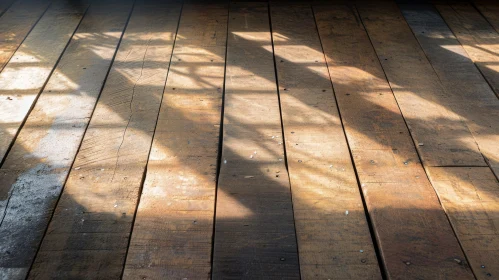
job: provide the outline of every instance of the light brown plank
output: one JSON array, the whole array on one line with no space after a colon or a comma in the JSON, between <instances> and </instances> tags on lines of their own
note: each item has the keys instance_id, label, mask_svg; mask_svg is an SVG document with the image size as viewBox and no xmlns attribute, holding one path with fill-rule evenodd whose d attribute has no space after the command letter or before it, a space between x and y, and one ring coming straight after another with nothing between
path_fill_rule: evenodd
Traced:
<instances>
[{"instance_id":1,"label":"light brown plank","mask_svg":"<svg viewBox=\"0 0 499 280\"><path fill-rule=\"evenodd\" d=\"M367 34L355 9L347 6L319 6L314 8L318 28L345 129L369 212L386 273L389 279L472 279L473 277L456 238L434 191L428 180L420 162L404 120ZM379 48L387 47L395 55L402 55L388 36L404 36L406 29L392 35L386 30L374 30L372 35ZM365 21L376 20L387 29L397 30L393 21L388 22L375 10L365 11ZM399 80L407 78L401 74L412 75L405 69L397 69L400 73L394 73L396 69L387 68L390 72L389 77L396 75ZM390 63L400 65L413 62L404 58ZM424 115L412 122L425 122ZM394 91L401 90L395 86Z\"/></svg>"},{"instance_id":2,"label":"light brown plank","mask_svg":"<svg viewBox=\"0 0 499 280\"><path fill-rule=\"evenodd\" d=\"M220 124L227 24L227 9L226 5L186 4L183 9L171 65L151 154L148 165L148 170L133 232L124 277L134 279L142 277L163 278L209 278L215 189L215 175Z\"/></svg>"},{"instance_id":3,"label":"light brown plank","mask_svg":"<svg viewBox=\"0 0 499 280\"><path fill-rule=\"evenodd\" d=\"M271 5L271 16L275 57L276 62L289 174L293 198L293 205L302 279L381 279L381 275L369 230L359 189L336 103L315 23L311 7L307 5Z\"/></svg>"},{"instance_id":4,"label":"light brown plank","mask_svg":"<svg viewBox=\"0 0 499 280\"><path fill-rule=\"evenodd\" d=\"M50 4L51 0L17 0L0 18L0 72L4 68L14 53L21 44L32 28Z\"/></svg>"},{"instance_id":5,"label":"light brown plank","mask_svg":"<svg viewBox=\"0 0 499 280\"><path fill-rule=\"evenodd\" d=\"M227 5L191 4L184 4L183 8L169 72L147 169L147 173L134 227L124 274L124 279L208 279L210 271L211 247L212 236L217 153L219 138L227 27Z\"/></svg>"},{"instance_id":6,"label":"light brown plank","mask_svg":"<svg viewBox=\"0 0 499 280\"><path fill-rule=\"evenodd\" d=\"M0 75L0 162L4 159L9 148L16 136L42 88L47 80L77 27L88 5L78 5L74 2L59 1L50 7L24 41Z\"/></svg>"},{"instance_id":7,"label":"light brown plank","mask_svg":"<svg viewBox=\"0 0 499 280\"><path fill-rule=\"evenodd\" d=\"M3 217L0 227L0 278L13 279L24 279L40 243L86 128L118 44L131 8L131 1L121 1L119 5L112 1L102 1L90 7L55 71L52 75L20 133L0 171L0 217Z\"/></svg>"},{"instance_id":8,"label":"light brown plank","mask_svg":"<svg viewBox=\"0 0 499 280\"><path fill-rule=\"evenodd\" d=\"M444 19L466 51L469 56L475 63L478 68L495 92L499 98L499 34L475 8L470 3L457 3L459 4L445 5L438 4L436 7Z\"/></svg>"},{"instance_id":9,"label":"light brown plank","mask_svg":"<svg viewBox=\"0 0 499 280\"><path fill-rule=\"evenodd\" d=\"M475 66L465 51L444 21L432 6L416 5L402 5L404 15L442 83L451 94L445 99L439 101L448 108L460 115L470 129L482 153L495 174L499 177L499 102L494 93Z\"/></svg>"},{"instance_id":10,"label":"light brown plank","mask_svg":"<svg viewBox=\"0 0 499 280\"><path fill-rule=\"evenodd\" d=\"M181 8L180 4L168 4L154 5L142 2L136 3L105 85L100 97L65 187L30 274L31 278L75 278L86 279L94 277L113 279L119 279L123 270L131 229L146 166L166 78Z\"/></svg>"},{"instance_id":11,"label":"light brown plank","mask_svg":"<svg viewBox=\"0 0 499 280\"><path fill-rule=\"evenodd\" d=\"M431 180L447 213L465 252L477 279L496 279L499 275L499 235L499 183L488 167L476 167L442 168L432 167L427 169Z\"/></svg>"},{"instance_id":12,"label":"light brown plank","mask_svg":"<svg viewBox=\"0 0 499 280\"><path fill-rule=\"evenodd\" d=\"M360 15L371 39L372 43L414 139L425 166L485 166L486 164L468 128L463 121L462 117L452 111L438 100L447 98L450 93L446 92L396 5L390 1L385 3L358 5Z\"/></svg>"},{"instance_id":13,"label":"light brown plank","mask_svg":"<svg viewBox=\"0 0 499 280\"><path fill-rule=\"evenodd\" d=\"M284 160L284 154L279 105L272 52L268 50L272 46L267 3L245 3L235 2L230 4L225 97L224 110L222 158L217 194L213 268L212 279L296 279L300 277L289 180Z\"/></svg>"}]
</instances>

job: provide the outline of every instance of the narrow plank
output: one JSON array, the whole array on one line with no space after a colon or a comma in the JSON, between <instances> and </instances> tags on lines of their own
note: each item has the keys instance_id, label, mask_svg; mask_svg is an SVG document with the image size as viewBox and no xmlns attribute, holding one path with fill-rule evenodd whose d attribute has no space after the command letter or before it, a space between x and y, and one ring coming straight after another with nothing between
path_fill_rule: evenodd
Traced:
<instances>
[{"instance_id":1,"label":"narrow plank","mask_svg":"<svg viewBox=\"0 0 499 280\"><path fill-rule=\"evenodd\" d=\"M0 163L4 159L9 148L13 142L21 126L38 95L51 73L78 25L88 5L79 5L74 2L59 1L52 5L29 34L4 69L0 74Z\"/></svg>"},{"instance_id":2,"label":"narrow plank","mask_svg":"<svg viewBox=\"0 0 499 280\"><path fill-rule=\"evenodd\" d=\"M0 16L3 15L3 14L12 4L15 0L0 0Z\"/></svg>"},{"instance_id":3,"label":"narrow plank","mask_svg":"<svg viewBox=\"0 0 499 280\"><path fill-rule=\"evenodd\" d=\"M425 166L485 166L486 164L469 129L463 121L462 117L448 109L440 100L447 98L450 93L446 92L404 19L395 3L390 1L379 5L367 4L358 6L361 17L393 91L419 151Z\"/></svg>"},{"instance_id":4,"label":"narrow plank","mask_svg":"<svg viewBox=\"0 0 499 280\"><path fill-rule=\"evenodd\" d=\"M272 44L269 22L268 8L266 3L245 3L235 2L230 5L229 24L223 130L222 160L217 191L213 267L212 279L300 279L290 186L284 159L284 153L279 105L272 52L268 51Z\"/></svg>"},{"instance_id":5,"label":"narrow plank","mask_svg":"<svg viewBox=\"0 0 499 280\"><path fill-rule=\"evenodd\" d=\"M469 127L482 153L495 174L499 177L499 101L464 49L435 9L428 5L401 5L404 15L443 85L451 94L444 100L446 107L460 115Z\"/></svg>"},{"instance_id":6,"label":"narrow plank","mask_svg":"<svg viewBox=\"0 0 499 280\"><path fill-rule=\"evenodd\" d=\"M49 0L17 0L0 18L0 72L3 69L14 53L21 44L32 28L48 7L51 1Z\"/></svg>"},{"instance_id":7,"label":"narrow plank","mask_svg":"<svg viewBox=\"0 0 499 280\"><path fill-rule=\"evenodd\" d=\"M136 3L111 69L78 153L49 227L30 273L30 277L46 279L59 278L72 278L85 279L96 277L107 279L119 279L122 273L133 220L144 175L169 64L181 8L180 4L161 4L142 1Z\"/></svg>"},{"instance_id":8,"label":"narrow plank","mask_svg":"<svg viewBox=\"0 0 499 280\"><path fill-rule=\"evenodd\" d=\"M426 176L401 113L367 34L355 9L348 6L319 6L314 8L317 24L346 133L368 209L388 279L473 279L463 253L434 191ZM368 20L377 19L386 24L386 28L396 29L392 22L387 22L379 14L373 15L370 11ZM391 42L383 40L383 46L390 46ZM424 114L421 118L412 120L424 122ZM380 31L374 31L374 36L378 35ZM396 36L403 36L402 31ZM398 51L392 47L391 51Z\"/></svg>"},{"instance_id":9,"label":"narrow plank","mask_svg":"<svg viewBox=\"0 0 499 280\"><path fill-rule=\"evenodd\" d=\"M9 279L24 279L35 255L81 141L115 52L131 8L131 1L120 1L120 6L113 1L102 1L90 7L57 67L48 82L0 170L0 217L2 217L0 228L0 278Z\"/></svg>"},{"instance_id":10,"label":"narrow plank","mask_svg":"<svg viewBox=\"0 0 499 280\"><path fill-rule=\"evenodd\" d=\"M427 169L431 180L439 196L465 252L477 279L493 279L499 276L499 265L497 261L499 257L499 183L489 168L479 167L440 168L432 167Z\"/></svg>"},{"instance_id":11,"label":"narrow plank","mask_svg":"<svg viewBox=\"0 0 499 280\"><path fill-rule=\"evenodd\" d=\"M324 56L310 5L275 5L271 6L271 16L274 48L283 122L287 161L292 193L301 273L302 279L381 279L380 271L366 219L364 209L344 132L341 123Z\"/></svg>"},{"instance_id":12,"label":"narrow plank","mask_svg":"<svg viewBox=\"0 0 499 280\"><path fill-rule=\"evenodd\" d=\"M147 173L134 227L124 274L124 279L209 279L211 267L211 255L216 183L216 169L219 140L227 29L227 16L228 12L226 4L184 4L172 59L148 165Z\"/></svg>"},{"instance_id":13,"label":"narrow plank","mask_svg":"<svg viewBox=\"0 0 499 280\"><path fill-rule=\"evenodd\" d=\"M455 3L457 4L447 5L437 4L436 7L468 54L495 92L499 98L499 34L479 12L469 3Z\"/></svg>"}]
</instances>

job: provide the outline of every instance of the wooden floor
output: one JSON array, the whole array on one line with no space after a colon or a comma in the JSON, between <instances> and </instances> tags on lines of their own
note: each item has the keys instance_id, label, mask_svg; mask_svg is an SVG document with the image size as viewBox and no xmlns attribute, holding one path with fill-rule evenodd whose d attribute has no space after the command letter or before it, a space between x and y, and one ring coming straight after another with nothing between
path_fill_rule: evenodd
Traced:
<instances>
[{"instance_id":1,"label":"wooden floor","mask_svg":"<svg viewBox=\"0 0 499 280\"><path fill-rule=\"evenodd\" d=\"M499 279L499 3L479 1L406 4L387 1L368 1L345 4L340 1L292 2L235 2L124 0L0 0L0 279L446 279Z\"/></svg>"}]
</instances>

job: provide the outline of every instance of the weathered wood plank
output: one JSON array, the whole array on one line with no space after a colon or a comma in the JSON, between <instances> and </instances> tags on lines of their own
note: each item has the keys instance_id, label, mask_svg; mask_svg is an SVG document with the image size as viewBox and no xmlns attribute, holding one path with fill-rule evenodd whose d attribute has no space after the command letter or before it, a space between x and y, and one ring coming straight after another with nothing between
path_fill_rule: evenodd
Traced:
<instances>
[{"instance_id":1,"label":"weathered wood plank","mask_svg":"<svg viewBox=\"0 0 499 280\"><path fill-rule=\"evenodd\" d=\"M444 168L432 167L427 169L431 180L448 215L477 279L493 279L498 277L499 273L499 224L499 183L493 173L486 167L452 167Z\"/></svg>"},{"instance_id":2,"label":"weathered wood plank","mask_svg":"<svg viewBox=\"0 0 499 280\"><path fill-rule=\"evenodd\" d=\"M15 0L0 0L0 16L3 15L3 14L12 4Z\"/></svg>"},{"instance_id":3,"label":"weathered wood plank","mask_svg":"<svg viewBox=\"0 0 499 280\"><path fill-rule=\"evenodd\" d=\"M363 204L332 88L322 50L311 7L307 5L271 5L271 17L277 73L289 174L293 199L293 205L302 279L381 279L380 271L366 219Z\"/></svg>"},{"instance_id":4,"label":"weathered wood plank","mask_svg":"<svg viewBox=\"0 0 499 280\"><path fill-rule=\"evenodd\" d=\"M111 69L80 148L67 182L30 273L31 278L73 278L86 279L96 277L110 279L119 279L122 273L133 220L140 192L162 96L180 13L181 4L170 4L152 5L142 2L136 3Z\"/></svg>"},{"instance_id":5,"label":"weathered wood plank","mask_svg":"<svg viewBox=\"0 0 499 280\"><path fill-rule=\"evenodd\" d=\"M499 98L499 34L475 8L470 3L457 3L450 5L437 4L436 7L468 54L495 92Z\"/></svg>"},{"instance_id":6,"label":"weathered wood plank","mask_svg":"<svg viewBox=\"0 0 499 280\"><path fill-rule=\"evenodd\" d=\"M227 29L227 6L223 4L184 4L172 59L148 165L147 173L134 227L124 274L124 279L141 279L145 277L155 279L209 279L211 267L211 255L216 184L216 169L219 140Z\"/></svg>"},{"instance_id":7,"label":"weathered wood plank","mask_svg":"<svg viewBox=\"0 0 499 280\"><path fill-rule=\"evenodd\" d=\"M281 124L273 58L271 50L271 36L267 3L244 3L236 2L230 4L229 21L229 33L227 51L227 58L222 155L217 194L213 265L213 279L296 279L300 277L289 180L285 164Z\"/></svg>"},{"instance_id":8,"label":"weathered wood plank","mask_svg":"<svg viewBox=\"0 0 499 280\"><path fill-rule=\"evenodd\" d=\"M473 2L475 7L476 7L481 14L485 17L489 24L493 26L497 33L498 31L499 33L499 5L496 1L492 0L474 0Z\"/></svg>"},{"instance_id":9,"label":"weathered wood plank","mask_svg":"<svg viewBox=\"0 0 499 280\"><path fill-rule=\"evenodd\" d=\"M355 9L347 6L319 6L314 8L319 32L348 140L371 219L385 269L389 279L469 279L473 278L457 240L422 167L401 113L367 34ZM382 31L374 30L373 35L380 45L390 47L391 51L402 54L386 37L380 38ZM391 22L386 22L379 14L365 13L366 21L376 19L386 24L386 28L396 29ZM413 120L413 122L425 122L424 116ZM405 79L400 72L396 74L398 79ZM400 32L396 36L402 36L405 32ZM412 72L405 71L407 76Z\"/></svg>"},{"instance_id":10,"label":"weathered wood plank","mask_svg":"<svg viewBox=\"0 0 499 280\"><path fill-rule=\"evenodd\" d=\"M468 128L461 117L447 108L439 100L447 97L450 93L446 92L404 19L395 3L387 2L388 3L366 4L358 6L361 17L393 91L419 151L425 166L485 166L486 164Z\"/></svg>"},{"instance_id":11,"label":"weathered wood plank","mask_svg":"<svg viewBox=\"0 0 499 280\"><path fill-rule=\"evenodd\" d=\"M131 8L131 1L120 1L120 6L112 1L101 1L90 7L57 67L48 82L13 146L0 171L0 217L2 217L0 228L0 278L11 279L24 279L40 243L86 128L118 44Z\"/></svg>"},{"instance_id":12,"label":"weathered wood plank","mask_svg":"<svg viewBox=\"0 0 499 280\"><path fill-rule=\"evenodd\" d=\"M0 163L4 158L37 97L52 71L76 29L88 5L83 4L69 3L65 1L60 1L52 5L29 34L6 66L0 74Z\"/></svg>"},{"instance_id":13,"label":"weathered wood plank","mask_svg":"<svg viewBox=\"0 0 499 280\"><path fill-rule=\"evenodd\" d=\"M451 94L445 99L440 99L441 103L461 116L471 131L482 153L495 174L499 177L499 101L464 49L435 9L428 5L401 5L404 15L443 85Z\"/></svg>"},{"instance_id":14,"label":"weathered wood plank","mask_svg":"<svg viewBox=\"0 0 499 280\"><path fill-rule=\"evenodd\" d=\"M14 53L21 44L30 31L48 7L51 1L49 0L19 0L12 5L0 18L0 72L4 68Z\"/></svg>"}]
</instances>

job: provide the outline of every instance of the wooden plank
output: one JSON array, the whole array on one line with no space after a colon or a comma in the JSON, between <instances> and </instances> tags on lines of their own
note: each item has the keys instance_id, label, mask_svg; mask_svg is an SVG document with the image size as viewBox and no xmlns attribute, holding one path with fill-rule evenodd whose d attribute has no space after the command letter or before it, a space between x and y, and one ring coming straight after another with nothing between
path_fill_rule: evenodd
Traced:
<instances>
[{"instance_id":1,"label":"wooden plank","mask_svg":"<svg viewBox=\"0 0 499 280\"><path fill-rule=\"evenodd\" d=\"M12 4L15 0L0 0L0 16L3 15L3 14Z\"/></svg>"},{"instance_id":2,"label":"wooden plank","mask_svg":"<svg viewBox=\"0 0 499 280\"><path fill-rule=\"evenodd\" d=\"M111 69L89 125L65 187L30 273L30 277L48 279L60 277L85 279L95 277L110 279L119 279L122 273L133 221L153 136L167 74L181 7L179 3L152 5L144 1L136 3Z\"/></svg>"},{"instance_id":3,"label":"wooden plank","mask_svg":"<svg viewBox=\"0 0 499 280\"><path fill-rule=\"evenodd\" d=\"M404 19L396 5L390 1L376 5L367 4L358 6L360 14L385 73L413 137L425 166L486 166L484 160L478 149L477 145L461 116L453 112L442 103L440 99L446 99L450 93L445 91L432 67Z\"/></svg>"},{"instance_id":4,"label":"wooden plank","mask_svg":"<svg viewBox=\"0 0 499 280\"><path fill-rule=\"evenodd\" d=\"M24 279L35 255L85 131L121 36L131 8L131 1L120 1L120 6L112 1L102 1L90 7L56 69L49 80L0 170L0 217L2 217L0 228L0 278L9 279Z\"/></svg>"},{"instance_id":5,"label":"wooden plank","mask_svg":"<svg viewBox=\"0 0 499 280\"><path fill-rule=\"evenodd\" d=\"M216 170L219 140L227 29L227 6L223 4L184 4L172 59L148 165L146 177L134 227L124 274L124 279L209 279L211 267L211 255L216 182Z\"/></svg>"},{"instance_id":6,"label":"wooden plank","mask_svg":"<svg viewBox=\"0 0 499 280\"><path fill-rule=\"evenodd\" d=\"M404 15L442 83L448 91L452 93L448 98L441 100L447 107L461 116L471 131L482 153L495 174L499 177L499 102L494 93L449 28L434 8L428 5L401 5Z\"/></svg>"},{"instance_id":7,"label":"wooden plank","mask_svg":"<svg viewBox=\"0 0 499 280\"><path fill-rule=\"evenodd\" d=\"M314 8L317 24L346 133L368 209L388 279L473 279L472 275L456 238L434 191L428 180L420 162L404 120L367 34L355 9L347 6L319 6ZM392 22L388 22L378 13L364 11L366 21L375 19L385 24L386 28L397 29ZM381 31L375 30L372 35L380 46L388 46L392 52L403 53L393 47L393 43L380 36ZM398 32L396 36L403 36L405 32ZM411 120L424 122L425 118ZM404 53L413 55L418 52ZM394 91L401 90L395 86ZM390 71L396 70L386 67ZM389 77L395 75L391 72Z\"/></svg>"},{"instance_id":8,"label":"wooden plank","mask_svg":"<svg viewBox=\"0 0 499 280\"><path fill-rule=\"evenodd\" d=\"M479 12L469 3L456 3L458 4L446 5L438 4L436 7L468 54L495 92L499 98L499 46L497 43L499 39L499 34Z\"/></svg>"},{"instance_id":9,"label":"wooden plank","mask_svg":"<svg viewBox=\"0 0 499 280\"><path fill-rule=\"evenodd\" d=\"M473 3L476 8L485 18L488 22L497 31L495 32L499 32L499 5L496 1L492 0L474 0Z\"/></svg>"},{"instance_id":10,"label":"wooden plank","mask_svg":"<svg viewBox=\"0 0 499 280\"><path fill-rule=\"evenodd\" d=\"M432 167L427 169L431 180L448 215L477 279L495 279L499 274L499 265L497 261L499 257L499 183L488 167L476 167L442 168Z\"/></svg>"},{"instance_id":11,"label":"wooden plank","mask_svg":"<svg viewBox=\"0 0 499 280\"><path fill-rule=\"evenodd\" d=\"M266 3L243 3L237 2L230 5L229 24L223 130L222 160L217 191L213 267L212 279L296 279L300 277L289 180L285 164L280 114L272 52L270 51L272 43L269 22L268 8Z\"/></svg>"},{"instance_id":12,"label":"wooden plank","mask_svg":"<svg viewBox=\"0 0 499 280\"><path fill-rule=\"evenodd\" d=\"M32 28L48 7L51 1L49 0L17 0L0 18L0 72L4 68L14 53L21 44Z\"/></svg>"},{"instance_id":13,"label":"wooden plank","mask_svg":"<svg viewBox=\"0 0 499 280\"><path fill-rule=\"evenodd\" d=\"M13 142L35 101L76 29L88 5L60 1L50 7L24 41L0 75L0 163L4 159L9 148Z\"/></svg>"},{"instance_id":14,"label":"wooden plank","mask_svg":"<svg viewBox=\"0 0 499 280\"><path fill-rule=\"evenodd\" d=\"M287 4L271 6L271 15L274 49L281 105L288 168L292 192L301 273L302 279L381 279L380 271L366 219L363 204L332 88L311 7L307 5L294 5Z\"/></svg>"}]
</instances>

